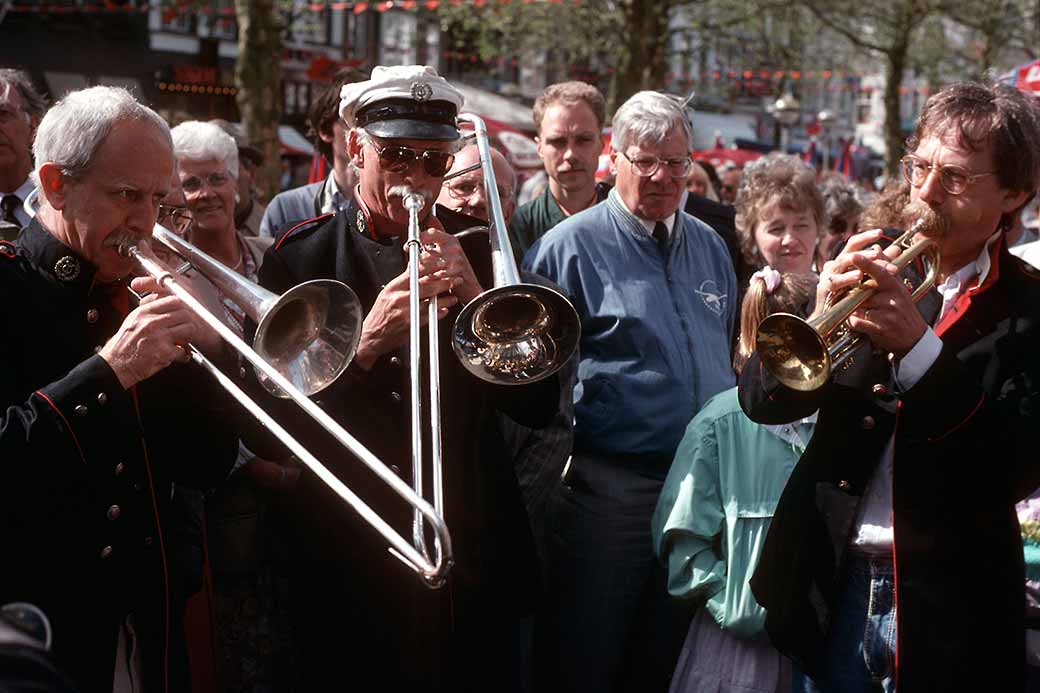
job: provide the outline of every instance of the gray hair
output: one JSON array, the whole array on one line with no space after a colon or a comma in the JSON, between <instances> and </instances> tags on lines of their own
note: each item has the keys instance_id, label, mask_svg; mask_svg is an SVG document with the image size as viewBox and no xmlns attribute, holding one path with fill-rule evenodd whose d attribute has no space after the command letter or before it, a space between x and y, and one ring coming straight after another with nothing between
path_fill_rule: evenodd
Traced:
<instances>
[{"instance_id":1,"label":"gray hair","mask_svg":"<svg viewBox=\"0 0 1040 693\"><path fill-rule=\"evenodd\" d=\"M0 91L5 97L12 88L18 92L24 105L23 110L32 118L41 119L47 108L47 100L45 96L36 90L28 74L21 70L6 68L0 68Z\"/></svg>"},{"instance_id":2,"label":"gray hair","mask_svg":"<svg viewBox=\"0 0 1040 693\"><path fill-rule=\"evenodd\" d=\"M217 125L211 122L187 121L173 128L171 132L175 156L179 161L184 160L196 161L215 160L224 163L230 175L237 179L239 170L238 148L233 138Z\"/></svg>"},{"instance_id":3,"label":"gray hair","mask_svg":"<svg viewBox=\"0 0 1040 693\"><path fill-rule=\"evenodd\" d=\"M37 175L40 167L48 163L57 165L65 176L76 179L85 175L93 164L95 155L101 144L119 122L132 121L151 123L173 148L168 124L154 111L140 103L124 87L96 86L68 93L48 111L38 127L33 146Z\"/></svg>"},{"instance_id":4,"label":"gray hair","mask_svg":"<svg viewBox=\"0 0 1040 693\"><path fill-rule=\"evenodd\" d=\"M843 176L839 175L830 175L821 182L818 186L824 202L825 221L828 225L836 219L843 219L863 213L864 207L858 196L856 187Z\"/></svg>"},{"instance_id":5,"label":"gray hair","mask_svg":"<svg viewBox=\"0 0 1040 693\"><path fill-rule=\"evenodd\" d=\"M687 151L692 150L692 130L689 120L680 100L673 96L653 91L641 91L632 96L616 112L612 121L612 148L618 152L624 152L629 146L647 144L658 144L678 129L685 137Z\"/></svg>"}]
</instances>

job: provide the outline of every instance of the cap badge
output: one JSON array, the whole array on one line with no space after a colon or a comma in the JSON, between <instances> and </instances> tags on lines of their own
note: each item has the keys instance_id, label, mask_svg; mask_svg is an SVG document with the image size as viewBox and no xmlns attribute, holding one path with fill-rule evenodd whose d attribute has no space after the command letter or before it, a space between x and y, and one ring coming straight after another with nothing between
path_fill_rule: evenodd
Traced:
<instances>
[{"instance_id":1,"label":"cap badge","mask_svg":"<svg viewBox=\"0 0 1040 693\"><path fill-rule=\"evenodd\" d=\"M80 275L80 264L77 258L71 255L67 255L60 258L56 263L54 267L54 273L57 278L64 282L72 282Z\"/></svg>"},{"instance_id":2,"label":"cap badge","mask_svg":"<svg viewBox=\"0 0 1040 693\"><path fill-rule=\"evenodd\" d=\"M432 87L428 83L422 82L413 82L410 87L410 94L415 101L422 102L426 102L432 97L433 93Z\"/></svg>"}]
</instances>

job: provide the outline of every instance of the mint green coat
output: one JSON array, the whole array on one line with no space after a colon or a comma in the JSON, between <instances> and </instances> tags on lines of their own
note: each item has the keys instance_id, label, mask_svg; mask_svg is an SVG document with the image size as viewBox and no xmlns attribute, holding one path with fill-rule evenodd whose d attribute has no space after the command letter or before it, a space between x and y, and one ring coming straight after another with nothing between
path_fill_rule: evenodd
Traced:
<instances>
[{"instance_id":1,"label":"mint green coat","mask_svg":"<svg viewBox=\"0 0 1040 693\"><path fill-rule=\"evenodd\" d=\"M689 424L679 446L653 516L652 525L655 550L667 568L669 594L696 604L704 603L712 617L725 630L739 638L756 638L764 635L765 611L756 603L748 583L755 568L778 501L787 479L811 437L816 415L795 423L776 426L757 424L748 419L739 406L736 387L712 397Z\"/></svg>"}]
</instances>

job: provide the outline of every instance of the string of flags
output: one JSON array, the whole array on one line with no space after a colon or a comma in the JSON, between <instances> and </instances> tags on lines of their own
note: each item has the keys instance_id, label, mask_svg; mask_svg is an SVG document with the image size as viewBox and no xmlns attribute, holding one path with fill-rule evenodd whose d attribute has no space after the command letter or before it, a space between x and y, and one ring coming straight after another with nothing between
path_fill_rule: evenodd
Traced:
<instances>
[{"instance_id":1,"label":"string of flags","mask_svg":"<svg viewBox=\"0 0 1040 693\"><path fill-rule=\"evenodd\" d=\"M74 0L70 2L13 3L6 9L13 13L54 14L114 12L126 13L143 12L158 9L178 14L192 12L210 16L215 15L233 16L235 12L234 6L226 5L221 7L183 2L132 2L124 0ZM369 10L382 13L392 9L410 10L415 11L422 9L433 11L443 5L483 7L495 5L532 4L541 0L397 0L353 1L327 0L323 2L311 2L305 6L310 12L321 13L328 10L339 11L350 11L357 15ZM551 4L582 4L583 0L546 0Z\"/></svg>"}]
</instances>

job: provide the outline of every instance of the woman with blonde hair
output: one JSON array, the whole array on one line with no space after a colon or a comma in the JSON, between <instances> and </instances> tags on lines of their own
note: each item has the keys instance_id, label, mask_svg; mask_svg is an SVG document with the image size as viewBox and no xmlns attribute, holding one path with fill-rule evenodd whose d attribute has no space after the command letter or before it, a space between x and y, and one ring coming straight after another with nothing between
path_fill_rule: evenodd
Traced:
<instances>
[{"instance_id":1,"label":"woman with blonde hair","mask_svg":"<svg viewBox=\"0 0 1040 693\"><path fill-rule=\"evenodd\" d=\"M653 516L653 536L656 553L667 569L669 594L698 608L691 624L671 684L670 693L710 691L714 693L786 693L792 687L791 663L768 643L764 629L765 611L756 603L748 585L785 482L811 438L816 416L778 427L753 423L740 408L735 387L710 399L690 423L679 446ZM753 351L759 322L774 312L804 313L816 286L815 274L781 273L768 266L753 275L742 305L740 340L733 364L739 372Z\"/></svg>"}]
</instances>

